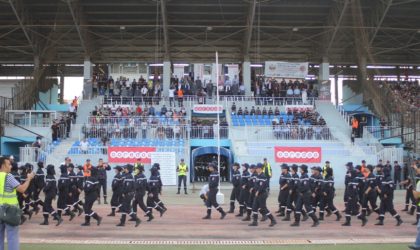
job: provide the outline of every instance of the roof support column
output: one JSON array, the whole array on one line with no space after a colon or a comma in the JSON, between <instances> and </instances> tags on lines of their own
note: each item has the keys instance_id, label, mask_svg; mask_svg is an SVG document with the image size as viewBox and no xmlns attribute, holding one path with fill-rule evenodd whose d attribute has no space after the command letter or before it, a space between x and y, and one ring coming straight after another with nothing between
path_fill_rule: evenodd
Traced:
<instances>
[{"instance_id":1,"label":"roof support column","mask_svg":"<svg viewBox=\"0 0 420 250\"><path fill-rule=\"evenodd\" d=\"M167 60L166 59L163 63L163 76L161 79L161 87L163 91L162 97L168 95L169 87L170 87L171 75L171 62Z\"/></svg>"},{"instance_id":2,"label":"roof support column","mask_svg":"<svg viewBox=\"0 0 420 250\"><path fill-rule=\"evenodd\" d=\"M86 57L84 61L84 66L83 70L84 82L83 95L83 99L90 99L92 98L93 90L92 75L93 68L89 57Z\"/></svg>"},{"instance_id":3,"label":"roof support column","mask_svg":"<svg viewBox=\"0 0 420 250\"><path fill-rule=\"evenodd\" d=\"M242 72L243 84L245 88L245 94L246 96L250 96L252 95L251 88L251 65L250 61L244 61L242 67Z\"/></svg>"}]
</instances>

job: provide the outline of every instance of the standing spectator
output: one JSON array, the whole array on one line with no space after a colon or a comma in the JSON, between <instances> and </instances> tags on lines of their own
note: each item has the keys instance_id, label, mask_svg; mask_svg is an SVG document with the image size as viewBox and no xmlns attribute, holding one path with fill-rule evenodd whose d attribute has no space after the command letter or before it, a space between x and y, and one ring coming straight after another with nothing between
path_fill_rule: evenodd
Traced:
<instances>
[{"instance_id":1,"label":"standing spectator","mask_svg":"<svg viewBox=\"0 0 420 250\"><path fill-rule=\"evenodd\" d=\"M20 184L10 172L12 167L10 160L4 157L0 157L0 181L3 185L4 189L0 191L0 193L3 197L1 205L9 205L18 207L18 202L16 194L16 191L23 194L29 186L31 181L34 177L34 173L32 172L27 175L26 181ZM5 234L7 234L8 250L19 250L19 227L6 224L5 222L0 222L0 248L4 250L5 238Z\"/></svg>"},{"instance_id":2,"label":"standing spectator","mask_svg":"<svg viewBox=\"0 0 420 250\"><path fill-rule=\"evenodd\" d=\"M171 85L169 89L168 95L169 99L170 107L172 107L172 103L174 104L173 106L175 107L174 97L175 95L175 89L174 85Z\"/></svg>"},{"instance_id":3,"label":"standing spectator","mask_svg":"<svg viewBox=\"0 0 420 250\"><path fill-rule=\"evenodd\" d=\"M183 105L183 96L184 94L182 89L180 89L177 91L178 103L179 107L182 107Z\"/></svg>"},{"instance_id":4,"label":"standing spectator","mask_svg":"<svg viewBox=\"0 0 420 250\"><path fill-rule=\"evenodd\" d=\"M89 143L85 140L87 139L85 137L80 143L80 149L82 153L83 154L87 154L88 152L89 147Z\"/></svg>"},{"instance_id":5,"label":"standing spectator","mask_svg":"<svg viewBox=\"0 0 420 250\"><path fill-rule=\"evenodd\" d=\"M401 190L402 188L402 187L400 183L401 181L401 173L402 169L400 165L399 166L398 161L394 161L394 181L395 187L396 189L398 185Z\"/></svg>"},{"instance_id":6,"label":"standing spectator","mask_svg":"<svg viewBox=\"0 0 420 250\"><path fill-rule=\"evenodd\" d=\"M382 140L385 136L384 132L385 133L386 122L384 118L381 118L380 122L380 126L381 138Z\"/></svg>"},{"instance_id":7,"label":"standing spectator","mask_svg":"<svg viewBox=\"0 0 420 250\"><path fill-rule=\"evenodd\" d=\"M58 137L59 129L59 127L56 121L54 121L52 127L51 125L52 133L52 139L53 141L57 141Z\"/></svg>"},{"instance_id":8,"label":"standing spectator","mask_svg":"<svg viewBox=\"0 0 420 250\"><path fill-rule=\"evenodd\" d=\"M209 97L209 99L212 99L213 89L213 84L211 80L209 80L209 81L206 85L206 92Z\"/></svg>"},{"instance_id":9,"label":"standing spectator","mask_svg":"<svg viewBox=\"0 0 420 250\"><path fill-rule=\"evenodd\" d=\"M358 138L358 133L359 123L357 119L358 118L353 117L351 120L352 132L353 133L355 138Z\"/></svg>"},{"instance_id":10,"label":"standing spectator","mask_svg":"<svg viewBox=\"0 0 420 250\"><path fill-rule=\"evenodd\" d=\"M144 118L141 123L142 137L142 139L146 139L147 131L148 124L146 120Z\"/></svg>"}]
</instances>

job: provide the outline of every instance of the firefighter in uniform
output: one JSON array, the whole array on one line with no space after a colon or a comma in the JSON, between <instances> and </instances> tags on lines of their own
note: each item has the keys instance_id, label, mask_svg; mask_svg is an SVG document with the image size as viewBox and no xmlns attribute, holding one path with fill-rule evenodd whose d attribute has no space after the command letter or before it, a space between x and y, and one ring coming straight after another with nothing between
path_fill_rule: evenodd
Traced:
<instances>
[{"instance_id":1,"label":"firefighter in uniform","mask_svg":"<svg viewBox=\"0 0 420 250\"><path fill-rule=\"evenodd\" d=\"M263 166L263 164L259 163L256 167L257 177L256 175L255 190L255 196L252 209L252 223L248 225L251 226L257 226L258 224L258 211L265 216L270 219L271 223L270 222L269 226L272 227L277 223L273 216L267 208L266 203L266 201L268 197L268 182L269 178L266 176L262 170Z\"/></svg>"},{"instance_id":2,"label":"firefighter in uniform","mask_svg":"<svg viewBox=\"0 0 420 250\"><path fill-rule=\"evenodd\" d=\"M77 168L77 172L75 177L76 187L74 190L73 195L74 204L73 205L74 211L78 211L78 216L79 216L84 213L83 207L83 203L80 197L81 192L82 194L84 183L83 166L78 166Z\"/></svg>"},{"instance_id":3,"label":"firefighter in uniform","mask_svg":"<svg viewBox=\"0 0 420 250\"><path fill-rule=\"evenodd\" d=\"M287 209L286 213L285 218L282 219L282 221L290 221L290 215L295 208L297 203L297 188L299 183L298 166L299 165L293 164L290 169L291 170L291 174L290 181L288 184L289 193L287 199Z\"/></svg>"},{"instance_id":4,"label":"firefighter in uniform","mask_svg":"<svg viewBox=\"0 0 420 250\"><path fill-rule=\"evenodd\" d=\"M26 191L22 194L22 209L24 214L28 215L28 219L30 220L34 212L29 209L32 203L31 199L34 187L33 183L32 181ZM21 170L20 179L22 185L26 180L28 174L32 172L33 165L28 163L27 163L23 166L21 166ZM25 203L23 206L23 202Z\"/></svg>"},{"instance_id":5,"label":"firefighter in uniform","mask_svg":"<svg viewBox=\"0 0 420 250\"><path fill-rule=\"evenodd\" d=\"M177 194L180 194L180 191L182 182L183 182L184 188L184 193L187 194L187 189L186 185L187 179L188 168L185 162L184 163L184 159L181 159L181 161L179 165L177 166L178 178L178 190Z\"/></svg>"},{"instance_id":6,"label":"firefighter in uniform","mask_svg":"<svg viewBox=\"0 0 420 250\"><path fill-rule=\"evenodd\" d=\"M150 170L151 171L151 175L148 182L148 191L146 203L147 203L147 208L149 212L148 214L149 218L153 215L151 210L155 209L159 212L161 217L163 216L167 209L166 208L161 206L161 203L163 206L163 204L159 198L159 195L161 191L162 187L161 188L162 183L160 179L159 170L158 171L159 165L160 164L155 163Z\"/></svg>"},{"instance_id":7,"label":"firefighter in uniform","mask_svg":"<svg viewBox=\"0 0 420 250\"><path fill-rule=\"evenodd\" d=\"M324 208L327 207L332 211L332 213L336 215L336 221L340 221L342 217L340 213L335 206L334 203L335 192L334 183L333 171L331 167L326 169L326 174L324 179L322 189L323 201L320 207L320 215L323 214Z\"/></svg>"},{"instance_id":8,"label":"firefighter in uniform","mask_svg":"<svg viewBox=\"0 0 420 250\"><path fill-rule=\"evenodd\" d=\"M211 163L209 165L210 176L209 177L209 189L207 202L207 213L205 217L202 218L205 219L211 219L211 206L215 207L217 211L219 211L221 215L220 219L224 219L226 215L226 214L223 209L217 202L216 197L219 190L219 182L220 176L217 170L217 166L215 164Z\"/></svg>"},{"instance_id":9,"label":"firefighter in uniform","mask_svg":"<svg viewBox=\"0 0 420 250\"><path fill-rule=\"evenodd\" d=\"M229 213L234 213L235 205L235 200L239 202L240 189L241 175L240 170L239 172L240 164L238 163L234 163L233 166L232 174L232 178L231 181L233 186L230 197L230 208L228 212Z\"/></svg>"},{"instance_id":10,"label":"firefighter in uniform","mask_svg":"<svg viewBox=\"0 0 420 250\"><path fill-rule=\"evenodd\" d=\"M311 168L312 172L312 174L310 178L310 183L312 199L312 208L314 212L315 214L316 212L316 208L319 206L323 206L324 201L322 193L323 179L323 177L321 173L322 172L322 168L318 166L315 166ZM324 220L324 211L320 211L319 215L319 219L320 221Z\"/></svg>"},{"instance_id":11,"label":"firefighter in uniform","mask_svg":"<svg viewBox=\"0 0 420 250\"><path fill-rule=\"evenodd\" d=\"M18 165L14 162L12 164L11 173L14 177L19 183L22 183L20 178L19 169ZM18 192L17 193L17 197L19 206L22 211L23 211L24 205L23 206L24 199L22 193ZM23 213L22 212L21 219L21 225L27 220Z\"/></svg>"},{"instance_id":12,"label":"firefighter in uniform","mask_svg":"<svg viewBox=\"0 0 420 250\"><path fill-rule=\"evenodd\" d=\"M379 214L379 207L377 207L376 203L377 195L376 191L377 191L376 187L378 187L377 178L372 172L373 172L373 166L371 165L367 165L365 169L366 173L367 171L367 176L365 177L363 190L362 211L362 216L366 216L368 212L368 203L370 204L373 210Z\"/></svg>"},{"instance_id":13,"label":"firefighter in uniform","mask_svg":"<svg viewBox=\"0 0 420 250\"><path fill-rule=\"evenodd\" d=\"M246 210L246 204L248 200L249 196L249 191L248 184L250 176L250 174L248 170L249 169L249 165L248 163L244 163L243 165L242 163L242 173L240 183L239 208L239 214L236 215L236 217L242 217L244 213Z\"/></svg>"},{"instance_id":14,"label":"firefighter in uniform","mask_svg":"<svg viewBox=\"0 0 420 250\"><path fill-rule=\"evenodd\" d=\"M74 166L71 162L67 167L69 182L69 192L67 197L67 201L66 201L68 209L66 212L67 214L67 211L71 211L74 209L73 205L74 205L76 201L75 199L75 195L77 192L77 176L75 172L74 171Z\"/></svg>"},{"instance_id":15,"label":"firefighter in uniform","mask_svg":"<svg viewBox=\"0 0 420 250\"><path fill-rule=\"evenodd\" d=\"M345 211L346 222L341 226L351 226L351 216L356 215L357 213L357 218L361 220L362 222L362 226L366 225L367 221L366 217L361 216L361 213L359 213L359 207L358 203L359 197L359 180L358 176L360 172L355 171L357 170L352 170L350 174L351 174L350 179L347 185L347 203Z\"/></svg>"},{"instance_id":16,"label":"firefighter in uniform","mask_svg":"<svg viewBox=\"0 0 420 250\"><path fill-rule=\"evenodd\" d=\"M125 226L127 215L131 217L135 223L135 227L139 226L141 222L140 220L132 209L132 201L134 197L135 193L135 187L134 178L132 174L133 170L133 165L128 164L124 166L124 177L121 195L122 203L121 210L121 214L120 223L116 225L119 226Z\"/></svg>"},{"instance_id":17,"label":"firefighter in uniform","mask_svg":"<svg viewBox=\"0 0 420 250\"><path fill-rule=\"evenodd\" d=\"M309 217L311 217L313 221L313 223L312 227L316 227L319 225L319 221L314 212L312 208L311 197L311 190L310 179L308 175L308 168L305 164L300 166L301 171L301 175L299 181L297 189L297 203L295 213L295 222L290 226L300 226L300 219L302 212L302 210L303 206L304 206Z\"/></svg>"},{"instance_id":18,"label":"firefighter in uniform","mask_svg":"<svg viewBox=\"0 0 420 250\"><path fill-rule=\"evenodd\" d=\"M149 217L147 221L150 221L154 219L153 215L151 213L144 202L144 197L146 193L148 186L147 179L145 175L144 174L144 165L143 167L142 165L137 167L137 173L134 177L135 181L135 197L133 203L133 212L137 213L137 206L139 206L143 211Z\"/></svg>"},{"instance_id":19,"label":"firefighter in uniform","mask_svg":"<svg viewBox=\"0 0 420 250\"><path fill-rule=\"evenodd\" d=\"M400 215L395 211L393 202L395 185L394 181L392 180L390 171L388 169L384 169L384 179L379 187L378 185L377 187L377 191L380 195L381 199L380 208L379 222L374 225L383 226L384 224L385 213L388 212L397 220L397 222L396 226L400 226L403 222L401 219Z\"/></svg>"},{"instance_id":20,"label":"firefighter in uniform","mask_svg":"<svg viewBox=\"0 0 420 250\"><path fill-rule=\"evenodd\" d=\"M71 209L67 205L68 198L70 191L70 181L68 175L67 168L68 167L64 164L60 166L60 170L61 174L58 181L58 193L57 206L58 214L61 218L63 212L70 215L70 222L75 216L75 215L72 211L68 211Z\"/></svg>"},{"instance_id":21,"label":"firefighter in uniform","mask_svg":"<svg viewBox=\"0 0 420 250\"><path fill-rule=\"evenodd\" d=\"M248 200L244 202L246 202L246 206L247 214L245 218L241 221L250 221L251 219L252 210L252 206L254 199L255 195L255 191L254 186L255 186L256 178L257 174L255 170L256 166L255 164L251 164L249 168L250 172L250 176L246 185L246 189L247 189L249 193Z\"/></svg>"},{"instance_id":22,"label":"firefighter in uniform","mask_svg":"<svg viewBox=\"0 0 420 250\"><path fill-rule=\"evenodd\" d=\"M102 189L104 201L104 204L108 204L107 199L107 171L111 171L111 167L101 159L99 159L99 163L97 168L98 170L98 179L99 183L98 196L98 204L100 204L100 190Z\"/></svg>"},{"instance_id":23,"label":"firefighter in uniform","mask_svg":"<svg viewBox=\"0 0 420 250\"><path fill-rule=\"evenodd\" d=\"M39 196L41 192L45 186L45 174L43 170L44 166L44 163L42 162L37 162L38 168L35 174L34 181L33 179L34 187L33 198L34 202L33 205L35 213L36 215L39 211L38 205L39 205L43 206L43 202L40 198Z\"/></svg>"},{"instance_id":24,"label":"firefighter in uniform","mask_svg":"<svg viewBox=\"0 0 420 250\"><path fill-rule=\"evenodd\" d=\"M111 207L111 213L106 216L115 216L116 209L121 207L121 198L123 183L123 175L121 174L122 170L123 170L121 166L116 166L115 168L114 166L115 174L115 175L112 181L112 195L110 203Z\"/></svg>"},{"instance_id":25,"label":"firefighter in uniform","mask_svg":"<svg viewBox=\"0 0 420 250\"><path fill-rule=\"evenodd\" d=\"M101 223L102 219L97 213L93 211L93 205L96 200L97 200L99 184L97 177L98 175L98 171L96 167L91 166L90 168L85 168L84 175L87 176L86 180L84 184L85 200L83 210L84 208L85 216L85 222L80 226L90 226L90 222L91 218L93 218L97 221L97 225L98 227Z\"/></svg>"},{"instance_id":26,"label":"firefighter in uniform","mask_svg":"<svg viewBox=\"0 0 420 250\"><path fill-rule=\"evenodd\" d=\"M289 167L286 163L281 165L281 170L282 172L279 179L279 187L280 189L278 197L278 201L279 207L278 216L281 217L286 215L287 202L289 194L291 178L291 176L289 172Z\"/></svg>"},{"instance_id":27,"label":"firefighter in uniform","mask_svg":"<svg viewBox=\"0 0 420 250\"><path fill-rule=\"evenodd\" d=\"M348 201L348 191L349 183L351 182L352 178L353 167L353 163L352 162L348 162L346 165L347 172L346 173L345 178L345 182L344 199L344 205L346 208Z\"/></svg>"},{"instance_id":28,"label":"firefighter in uniform","mask_svg":"<svg viewBox=\"0 0 420 250\"><path fill-rule=\"evenodd\" d=\"M56 226L58 226L63 222L62 218L58 214L53 208L52 205L52 201L56 198L57 192L57 183L55 177L56 172L53 165L48 165L47 168L47 175L45 181L46 184L43 190L45 194L43 209L43 213L44 221L39 225L49 225L49 217L50 215L57 221Z\"/></svg>"}]
</instances>

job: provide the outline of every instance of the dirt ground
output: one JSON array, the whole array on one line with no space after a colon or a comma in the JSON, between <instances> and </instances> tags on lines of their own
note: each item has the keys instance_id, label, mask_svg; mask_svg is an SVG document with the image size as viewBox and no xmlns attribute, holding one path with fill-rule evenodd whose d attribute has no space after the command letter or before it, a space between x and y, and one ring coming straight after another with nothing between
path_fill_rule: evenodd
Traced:
<instances>
[{"instance_id":1,"label":"dirt ground","mask_svg":"<svg viewBox=\"0 0 420 250\"><path fill-rule=\"evenodd\" d=\"M290 243L301 244L316 243L320 244L337 243L402 243L415 241L416 227L411 224L415 221L415 217L399 211L403 208L403 199L405 191L396 191L396 209L401 215L404 222L400 227L395 227L395 220L387 213L384 226L375 226L377 214L372 214L367 225L362 228L360 221L353 217L352 221L353 227L342 227L340 222L335 222L335 216L327 217L318 228L311 228L311 220L304 222L297 228L290 227L288 222L283 222L280 217L276 217L278 224L272 228L268 227L268 222L261 222L258 227L249 227L247 222L243 222L233 214L229 214L224 220L219 220L220 214L213 209L212 220L201 220L206 211L197 191L188 195L176 195L176 190L172 187L164 189L162 199L168 208L167 214L160 218L158 213L154 212L156 219L148 223L141 213L142 224L136 229L133 222L128 222L124 228L116 227L120 217L109 217L105 216L110 212L110 205L99 205L95 204L94 209L103 219L102 225L97 227L95 222L89 227L81 227L84 217L80 216L69 222L67 216L61 226L56 227L50 218L50 226L40 226L42 219L42 212L35 216L20 228L22 243L40 243L45 242L54 243L67 242L101 244L114 244L132 242L162 244L177 244L181 242L190 243L207 243L238 244L245 243L277 244ZM273 213L277 208L277 198L278 190L272 190L269 200L269 208ZM336 199L337 207L343 210L342 191L338 191ZM227 211L230 190L224 189L225 202L223 206Z\"/></svg>"}]
</instances>

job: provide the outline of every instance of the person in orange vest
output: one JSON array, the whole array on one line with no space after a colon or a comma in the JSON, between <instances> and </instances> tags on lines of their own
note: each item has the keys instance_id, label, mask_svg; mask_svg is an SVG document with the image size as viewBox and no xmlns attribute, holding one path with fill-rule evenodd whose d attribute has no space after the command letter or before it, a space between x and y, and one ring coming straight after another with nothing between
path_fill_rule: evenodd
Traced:
<instances>
[{"instance_id":1,"label":"person in orange vest","mask_svg":"<svg viewBox=\"0 0 420 250\"><path fill-rule=\"evenodd\" d=\"M90 177L91 175L90 171L92 167L92 165L90 159L87 159L86 162L83 167L83 171L84 177Z\"/></svg>"},{"instance_id":2,"label":"person in orange vest","mask_svg":"<svg viewBox=\"0 0 420 250\"><path fill-rule=\"evenodd\" d=\"M366 179L369 174L368 170L367 172L366 169L366 161L364 160L362 160L361 171L361 172Z\"/></svg>"},{"instance_id":3,"label":"person in orange vest","mask_svg":"<svg viewBox=\"0 0 420 250\"><path fill-rule=\"evenodd\" d=\"M183 105L183 96L184 94L182 89L181 88L177 91L178 103L179 107L182 107Z\"/></svg>"},{"instance_id":4,"label":"person in orange vest","mask_svg":"<svg viewBox=\"0 0 420 250\"><path fill-rule=\"evenodd\" d=\"M359 122L358 122L357 118L353 117L351 121L352 130L352 134L354 134L354 137L358 137Z\"/></svg>"}]
</instances>

